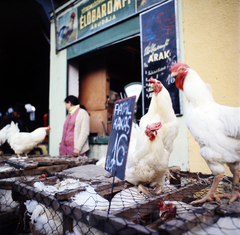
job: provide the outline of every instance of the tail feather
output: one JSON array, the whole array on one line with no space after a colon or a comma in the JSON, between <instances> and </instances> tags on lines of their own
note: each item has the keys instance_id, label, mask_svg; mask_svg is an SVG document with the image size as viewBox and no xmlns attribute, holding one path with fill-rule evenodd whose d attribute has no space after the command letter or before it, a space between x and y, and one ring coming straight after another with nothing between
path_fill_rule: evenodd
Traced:
<instances>
[{"instance_id":1,"label":"tail feather","mask_svg":"<svg viewBox=\"0 0 240 235\"><path fill-rule=\"evenodd\" d=\"M2 145L7 139L7 134L10 127L9 123L8 125L7 125L0 130L0 145Z\"/></svg>"},{"instance_id":2,"label":"tail feather","mask_svg":"<svg viewBox=\"0 0 240 235\"><path fill-rule=\"evenodd\" d=\"M16 124L12 121L7 133L6 138L7 136L7 141L9 142L12 135L20 132L19 128L18 127L18 123L16 123Z\"/></svg>"}]
</instances>

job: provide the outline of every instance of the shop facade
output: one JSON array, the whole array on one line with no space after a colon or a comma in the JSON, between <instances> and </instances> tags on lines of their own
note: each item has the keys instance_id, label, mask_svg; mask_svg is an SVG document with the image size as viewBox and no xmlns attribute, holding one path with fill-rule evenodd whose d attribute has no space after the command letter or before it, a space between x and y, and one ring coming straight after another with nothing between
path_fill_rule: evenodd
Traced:
<instances>
[{"instance_id":1,"label":"shop facade","mask_svg":"<svg viewBox=\"0 0 240 235\"><path fill-rule=\"evenodd\" d=\"M161 80L160 76L163 76L170 63L177 60L186 62L188 51L185 51L187 46L184 40L185 20L192 20L182 13L191 5L190 1L178 1L174 0L164 1L102 0L90 1L69 1L53 11L51 19L51 49L50 66L49 123L51 127L51 133L49 137L49 154L58 156L58 149L62 134L63 125L66 115L64 100L67 95L75 95L86 108L90 115L91 141L90 157L99 158L106 156L107 144L111 128L111 119L115 100L126 97L125 87L131 84L140 84L144 87L137 102L136 117L137 121L146 112L150 96L146 82L147 78L153 77ZM175 91L174 82L163 85L168 86L173 101L175 113L178 117L180 128L179 134L174 143L175 147L170 159L170 165L179 165L184 170L189 169L191 140L184 119L184 95ZM146 60L146 39L149 46L155 44L159 48L149 53ZM150 70L149 65L158 64ZM169 81L168 77L164 77L164 81ZM152 22L156 22L155 27Z\"/></svg>"}]
</instances>

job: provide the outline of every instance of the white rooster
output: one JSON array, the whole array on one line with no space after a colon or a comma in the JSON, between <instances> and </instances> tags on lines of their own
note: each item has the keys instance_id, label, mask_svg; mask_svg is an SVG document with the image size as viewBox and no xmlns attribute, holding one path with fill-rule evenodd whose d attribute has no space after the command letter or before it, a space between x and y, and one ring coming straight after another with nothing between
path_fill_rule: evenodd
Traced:
<instances>
[{"instance_id":1,"label":"white rooster","mask_svg":"<svg viewBox=\"0 0 240 235\"><path fill-rule=\"evenodd\" d=\"M201 203L207 201L219 200L219 197L215 194L218 184L223 178L225 169L223 164L227 164L233 175L233 187L231 195L220 195L226 197L230 198L229 204L240 197L239 188L240 166L240 107L230 107L217 104L214 100L209 86L205 84L199 75L187 65L183 63L175 63L170 67L171 76L176 77L176 85L179 89L183 90L186 98L186 124L191 134L198 143L200 147L200 153L215 176L211 188L205 197L192 203Z\"/></svg>"},{"instance_id":2,"label":"white rooster","mask_svg":"<svg viewBox=\"0 0 240 235\"><path fill-rule=\"evenodd\" d=\"M150 83L153 88L154 93L153 94L149 107L148 111L141 119L139 124L141 128L145 128L147 124L155 122L156 118L162 123L162 127L161 129L164 147L167 151L171 154L173 150L173 145L174 141L178 134L179 130L179 124L176 116L174 112L172 103L170 95L166 88L165 88L161 82L155 79L152 78L147 81Z\"/></svg>"},{"instance_id":3,"label":"white rooster","mask_svg":"<svg viewBox=\"0 0 240 235\"><path fill-rule=\"evenodd\" d=\"M9 144L16 154L20 157L20 154L24 154L27 158L27 153L28 153L35 147L44 140L45 136L49 133L50 129L50 127L40 127L29 133L27 132L19 132L18 124L17 123L11 122L10 128L8 129L7 140Z\"/></svg>"}]
</instances>

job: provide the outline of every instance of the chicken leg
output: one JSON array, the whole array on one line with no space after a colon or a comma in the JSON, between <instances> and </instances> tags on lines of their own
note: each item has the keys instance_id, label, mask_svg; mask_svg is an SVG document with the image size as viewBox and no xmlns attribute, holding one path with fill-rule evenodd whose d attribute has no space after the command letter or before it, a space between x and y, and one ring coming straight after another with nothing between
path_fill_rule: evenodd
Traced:
<instances>
[{"instance_id":1,"label":"chicken leg","mask_svg":"<svg viewBox=\"0 0 240 235\"><path fill-rule=\"evenodd\" d=\"M213 201L215 200L219 202L220 200L220 196L217 196L215 193L217 189L219 182L223 180L224 173L222 173L220 174L215 176L211 188L208 192L202 199L194 201L189 204L193 204L202 203L209 201Z\"/></svg>"},{"instance_id":2,"label":"chicken leg","mask_svg":"<svg viewBox=\"0 0 240 235\"><path fill-rule=\"evenodd\" d=\"M229 204L230 204L239 198L240 198L240 194L239 190L240 186L239 183L240 171L240 167L236 169L235 169L232 171L233 175L233 179L232 190L231 194L223 194L219 196L222 198L229 198L230 200L229 199Z\"/></svg>"}]
</instances>

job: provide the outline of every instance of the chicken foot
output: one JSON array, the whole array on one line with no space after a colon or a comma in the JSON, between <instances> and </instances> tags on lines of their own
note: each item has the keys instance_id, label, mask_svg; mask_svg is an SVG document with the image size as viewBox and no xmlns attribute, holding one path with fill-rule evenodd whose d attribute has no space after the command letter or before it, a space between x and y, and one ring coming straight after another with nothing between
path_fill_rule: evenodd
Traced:
<instances>
[{"instance_id":1,"label":"chicken foot","mask_svg":"<svg viewBox=\"0 0 240 235\"><path fill-rule=\"evenodd\" d=\"M215 200L219 202L221 198L214 193L218 190L217 189L219 182L223 180L224 173L222 173L220 174L215 176L214 179L214 180L210 189L208 192L202 199L196 200L190 203L191 204L203 203L209 201L213 201Z\"/></svg>"},{"instance_id":2,"label":"chicken foot","mask_svg":"<svg viewBox=\"0 0 240 235\"><path fill-rule=\"evenodd\" d=\"M164 186L159 184L158 184L154 187L153 192L156 196L157 195L161 194L164 190Z\"/></svg>"},{"instance_id":3,"label":"chicken foot","mask_svg":"<svg viewBox=\"0 0 240 235\"><path fill-rule=\"evenodd\" d=\"M152 197L152 196L147 187L146 187L141 184L139 184L138 187L137 194L138 194L142 193L148 197Z\"/></svg>"},{"instance_id":4,"label":"chicken foot","mask_svg":"<svg viewBox=\"0 0 240 235\"><path fill-rule=\"evenodd\" d=\"M232 192L229 194L224 194L220 195L220 198L227 198L231 200L229 200L229 204L230 204L239 198L240 198L240 193L239 191L240 187L239 182L240 172L240 168L236 169L231 173L233 173L233 177Z\"/></svg>"}]
</instances>

